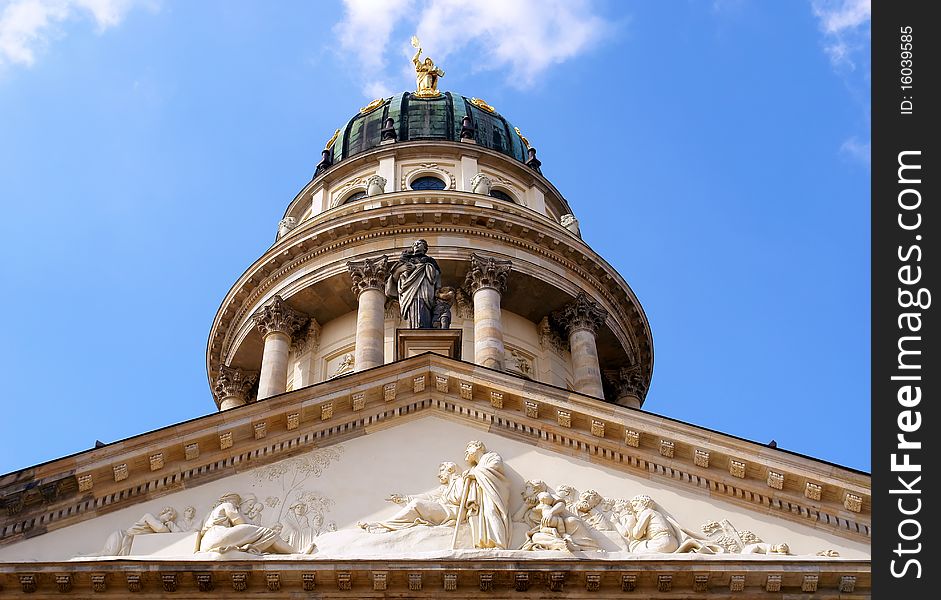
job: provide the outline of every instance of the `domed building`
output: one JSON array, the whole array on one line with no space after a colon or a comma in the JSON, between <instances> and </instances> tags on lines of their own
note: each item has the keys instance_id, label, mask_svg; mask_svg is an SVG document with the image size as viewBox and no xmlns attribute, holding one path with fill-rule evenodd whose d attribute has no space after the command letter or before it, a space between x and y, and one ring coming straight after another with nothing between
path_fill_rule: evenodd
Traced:
<instances>
[{"instance_id":1,"label":"domed building","mask_svg":"<svg viewBox=\"0 0 941 600\"><path fill-rule=\"evenodd\" d=\"M652 337L640 303L622 276L580 239L576 218L564 197L542 174L535 150L515 127L486 102L445 92L434 98L417 98L408 93L371 102L339 129L327 145L315 175L286 208L274 245L247 270L226 296L212 326L207 357L208 373L221 409L303 387L449 345L447 356L638 409L648 389L653 363ZM404 318L399 293L387 293L386 285L403 253L423 238L438 268L433 309L448 312L448 327L411 328ZM230 387L228 381L248 382L250 372L260 373L257 391ZM260 326L269 306L285 327Z\"/></svg>"},{"instance_id":2,"label":"domed building","mask_svg":"<svg viewBox=\"0 0 941 600\"><path fill-rule=\"evenodd\" d=\"M728 594L744 597L813 593L817 598L870 596L871 481L867 474L642 411L653 372L653 339L643 308L627 282L581 239L574 208L544 175L536 150L519 129L484 100L436 89L440 70L416 53L417 90L371 101L331 136L310 180L287 205L271 247L242 274L225 296L210 328L205 364L218 412L3 476L0 480L0 587L42 595L227 596L418 597L539 596L590 597Z\"/></svg>"}]
</instances>

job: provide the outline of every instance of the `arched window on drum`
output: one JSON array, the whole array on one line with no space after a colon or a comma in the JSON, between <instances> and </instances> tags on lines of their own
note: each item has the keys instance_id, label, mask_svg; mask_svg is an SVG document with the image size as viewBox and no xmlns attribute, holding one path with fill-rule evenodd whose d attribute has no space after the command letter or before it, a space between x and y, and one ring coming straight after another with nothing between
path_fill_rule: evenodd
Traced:
<instances>
[{"instance_id":1,"label":"arched window on drum","mask_svg":"<svg viewBox=\"0 0 941 600\"><path fill-rule=\"evenodd\" d=\"M437 177L429 176L423 176L417 178L410 183L410 188L413 190L423 191L424 190L444 190L446 186L445 182Z\"/></svg>"}]
</instances>

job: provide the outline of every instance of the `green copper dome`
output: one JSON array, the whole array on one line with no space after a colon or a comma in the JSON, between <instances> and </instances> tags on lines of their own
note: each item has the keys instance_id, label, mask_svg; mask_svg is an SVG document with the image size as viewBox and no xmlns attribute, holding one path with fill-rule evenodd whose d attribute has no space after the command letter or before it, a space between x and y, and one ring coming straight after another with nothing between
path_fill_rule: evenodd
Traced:
<instances>
[{"instance_id":1,"label":"green copper dome","mask_svg":"<svg viewBox=\"0 0 941 600\"><path fill-rule=\"evenodd\" d=\"M409 91L391 97L374 101L356 115L341 129L332 147L332 164L381 145L383 124L388 118L392 118L397 141L436 140L461 141L462 119L469 114L475 127L474 138L477 144L497 151L525 163L527 159L527 149L512 125L496 111L491 111L485 103L448 92L441 93L437 98L419 98Z\"/></svg>"}]
</instances>

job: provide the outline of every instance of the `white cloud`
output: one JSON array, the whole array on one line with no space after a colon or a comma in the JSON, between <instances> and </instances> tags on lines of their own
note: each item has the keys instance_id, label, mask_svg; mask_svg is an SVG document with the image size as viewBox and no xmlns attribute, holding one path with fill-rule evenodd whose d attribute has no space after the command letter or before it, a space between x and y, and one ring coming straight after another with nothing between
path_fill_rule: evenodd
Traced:
<instances>
[{"instance_id":1,"label":"white cloud","mask_svg":"<svg viewBox=\"0 0 941 600\"><path fill-rule=\"evenodd\" d=\"M479 69L505 71L507 82L518 87L529 87L551 66L572 59L610 31L608 24L593 12L588 0L418 0L344 0L347 14L336 30L342 46L356 55L363 74L362 86L367 96L376 97L369 88L397 89L402 86L386 84L383 71L389 40L397 24L407 24L420 38L423 46L437 63L442 63L450 54L463 49L473 50Z\"/></svg>"},{"instance_id":2,"label":"white cloud","mask_svg":"<svg viewBox=\"0 0 941 600\"><path fill-rule=\"evenodd\" d=\"M851 70L856 69L856 58L868 54L870 40L871 0L812 0L812 7L814 14L818 19L826 37L825 50L835 68L845 67Z\"/></svg>"},{"instance_id":3,"label":"white cloud","mask_svg":"<svg viewBox=\"0 0 941 600\"><path fill-rule=\"evenodd\" d=\"M89 16L95 23L97 31L101 32L120 23L136 0L11 0L5 3L0 13L0 65L9 64L29 67L35 64L37 55L54 37L61 34L60 25L67 20Z\"/></svg>"},{"instance_id":4,"label":"white cloud","mask_svg":"<svg viewBox=\"0 0 941 600\"><path fill-rule=\"evenodd\" d=\"M855 160L867 165L871 164L871 142L861 142L857 137L854 136L844 141L840 149L841 153Z\"/></svg>"}]
</instances>

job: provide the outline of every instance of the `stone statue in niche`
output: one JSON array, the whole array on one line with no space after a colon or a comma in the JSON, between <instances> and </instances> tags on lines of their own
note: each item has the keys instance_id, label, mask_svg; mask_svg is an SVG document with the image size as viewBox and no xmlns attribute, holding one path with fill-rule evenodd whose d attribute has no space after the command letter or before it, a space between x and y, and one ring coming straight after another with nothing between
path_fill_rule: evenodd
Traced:
<instances>
[{"instance_id":1,"label":"stone statue in niche","mask_svg":"<svg viewBox=\"0 0 941 600\"><path fill-rule=\"evenodd\" d=\"M402 319L408 323L408 327L414 329L429 329L433 327L433 318L441 277L441 272L436 260L427 255L428 245L424 239L418 239L409 250L404 250L399 259L391 269L391 274L386 283L386 295L390 298L396 298L400 304Z\"/></svg>"},{"instance_id":2,"label":"stone statue in niche","mask_svg":"<svg viewBox=\"0 0 941 600\"><path fill-rule=\"evenodd\" d=\"M482 173L478 173L472 178L471 182L472 193L489 196L492 188L492 180L486 175Z\"/></svg>"},{"instance_id":3,"label":"stone statue in niche","mask_svg":"<svg viewBox=\"0 0 941 600\"><path fill-rule=\"evenodd\" d=\"M360 522L358 526L371 533L380 533L420 526L430 526L445 525L456 522L462 491L462 479L454 462L441 462L438 471L439 487L432 492L413 495L391 494L386 500L402 506L402 508L386 521L370 523Z\"/></svg>"},{"instance_id":4,"label":"stone statue in niche","mask_svg":"<svg viewBox=\"0 0 941 600\"><path fill-rule=\"evenodd\" d=\"M462 492L457 521L458 526L466 514L470 527L474 548L492 548L507 549L510 538L510 525L509 502L510 483L504 471L503 458L495 452L489 452L481 441L473 440L466 445L465 458L470 468L462 474ZM457 538L455 534L454 544Z\"/></svg>"},{"instance_id":5,"label":"stone statue in niche","mask_svg":"<svg viewBox=\"0 0 941 600\"><path fill-rule=\"evenodd\" d=\"M438 289L432 317L432 323L434 328L445 329L449 329L451 324L451 308L454 301L456 293L454 288L449 286L444 286Z\"/></svg>"},{"instance_id":6,"label":"stone statue in niche","mask_svg":"<svg viewBox=\"0 0 941 600\"><path fill-rule=\"evenodd\" d=\"M126 556L130 554L131 546L136 535L186 531L179 527L175 520L177 516L176 510L171 507L164 507L157 517L150 513L146 513L128 529L113 532L107 539L103 548L98 555L103 556Z\"/></svg>"},{"instance_id":7,"label":"stone statue in niche","mask_svg":"<svg viewBox=\"0 0 941 600\"><path fill-rule=\"evenodd\" d=\"M196 552L215 552L224 553L232 551L240 551L255 554L291 554L298 553L311 554L316 547L311 543L303 549L298 549L282 539L274 529L249 523L238 507L244 502L239 494L230 492L223 495L207 516L197 537Z\"/></svg>"}]
</instances>

